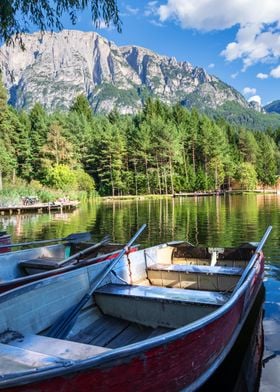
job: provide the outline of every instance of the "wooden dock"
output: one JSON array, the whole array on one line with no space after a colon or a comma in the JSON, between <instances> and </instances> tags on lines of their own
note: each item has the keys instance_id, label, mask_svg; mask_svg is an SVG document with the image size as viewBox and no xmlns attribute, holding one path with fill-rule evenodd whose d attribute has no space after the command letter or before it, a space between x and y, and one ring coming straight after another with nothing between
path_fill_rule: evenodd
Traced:
<instances>
[{"instance_id":1,"label":"wooden dock","mask_svg":"<svg viewBox=\"0 0 280 392\"><path fill-rule=\"evenodd\" d=\"M10 215L26 213L48 213L54 211L69 211L73 210L77 208L79 204L79 201L69 201L65 202L61 202L43 203L37 203L30 205L23 205L4 206L6 207L0 206L0 215Z\"/></svg>"}]
</instances>

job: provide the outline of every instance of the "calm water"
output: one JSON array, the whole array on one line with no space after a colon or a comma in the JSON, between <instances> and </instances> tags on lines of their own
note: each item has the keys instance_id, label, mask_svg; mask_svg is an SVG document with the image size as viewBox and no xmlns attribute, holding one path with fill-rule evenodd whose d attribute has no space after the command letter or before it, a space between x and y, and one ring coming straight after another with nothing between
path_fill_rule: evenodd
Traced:
<instances>
[{"instance_id":1,"label":"calm water","mask_svg":"<svg viewBox=\"0 0 280 392\"><path fill-rule=\"evenodd\" d=\"M4 217L0 217L0 230L6 230L12 234L13 242L18 242L39 239L62 238L72 233L84 231L90 231L94 240L99 240L106 234L110 234L114 241L126 243L143 223L147 223L148 227L138 240L139 245L146 246L173 240L181 240L185 239L194 244L213 246L234 246L246 241L256 241L260 240L267 227L272 224L273 229L264 249L266 258L265 295L263 327L264 327L264 349L259 390L272 392L279 391L280 379L280 196L274 195L249 195L219 196L217 197L189 198L149 201L128 201L109 203L91 203L83 205L77 210L72 213L62 213L47 215L31 215Z\"/></svg>"}]
</instances>

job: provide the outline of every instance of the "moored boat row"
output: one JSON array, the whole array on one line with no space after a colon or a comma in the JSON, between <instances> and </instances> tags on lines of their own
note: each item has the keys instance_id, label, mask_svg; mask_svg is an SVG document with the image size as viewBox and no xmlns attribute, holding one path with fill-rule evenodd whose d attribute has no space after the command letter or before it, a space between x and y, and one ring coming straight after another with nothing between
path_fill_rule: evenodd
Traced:
<instances>
[{"instance_id":1,"label":"moored boat row","mask_svg":"<svg viewBox=\"0 0 280 392\"><path fill-rule=\"evenodd\" d=\"M83 390L106 391L166 391L195 390L201 386L221 363L235 342L261 287L264 269L264 258L262 249L271 230L269 226L260 242L243 244L236 248L197 248L183 241L172 242L129 252L142 227L125 247L118 249L118 256L81 266L57 275L36 281L0 295L0 388L5 390L74 391Z\"/></svg>"}]
</instances>

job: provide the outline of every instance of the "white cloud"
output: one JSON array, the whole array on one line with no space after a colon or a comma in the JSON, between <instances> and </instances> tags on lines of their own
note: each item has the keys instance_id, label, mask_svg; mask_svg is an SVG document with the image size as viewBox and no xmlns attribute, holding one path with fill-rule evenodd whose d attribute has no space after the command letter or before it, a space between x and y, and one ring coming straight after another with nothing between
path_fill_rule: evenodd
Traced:
<instances>
[{"instance_id":1,"label":"white cloud","mask_svg":"<svg viewBox=\"0 0 280 392\"><path fill-rule=\"evenodd\" d=\"M158 15L161 21L173 20L180 24L182 28L193 29L203 31L224 30L238 25L239 29L234 42L230 42L222 52L222 54L229 62L238 59L242 59L244 66L244 70L248 67L258 62L267 62L273 60L278 60L280 56L280 1L274 0L235 0L228 1L220 0L167 0L166 4L159 6L157 10Z\"/></svg>"},{"instance_id":2,"label":"white cloud","mask_svg":"<svg viewBox=\"0 0 280 392\"><path fill-rule=\"evenodd\" d=\"M243 59L244 69L258 62L269 62L279 58L280 54L280 35L279 31L265 31L263 25L255 25L247 25L240 28L236 37L236 41L228 44L225 50L221 53L227 60L232 61L238 59Z\"/></svg>"},{"instance_id":3,"label":"white cloud","mask_svg":"<svg viewBox=\"0 0 280 392\"><path fill-rule=\"evenodd\" d=\"M127 14L133 15L137 15L139 12L139 8L134 8L129 5L128 5L125 7L127 12L129 13Z\"/></svg>"},{"instance_id":4,"label":"white cloud","mask_svg":"<svg viewBox=\"0 0 280 392\"><path fill-rule=\"evenodd\" d=\"M239 72L238 72L231 74L231 78L234 79L238 76Z\"/></svg>"},{"instance_id":5,"label":"white cloud","mask_svg":"<svg viewBox=\"0 0 280 392\"><path fill-rule=\"evenodd\" d=\"M164 26L163 23L162 23L157 20L152 19L151 21L150 19L150 23L158 27L163 27Z\"/></svg>"},{"instance_id":6,"label":"white cloud","mask_svg":"<svg viewBox=\"0 0 280 392\"><path fill-rule=\"evenodd\" d=\"M215 30L223 30L238 24L240 25L253 24L272 23L280 19L280 2L273 0L266 0L266 3L261 0L233 0L229 1L219 0L168 0L166 4L159 7L158 12L161 20L164 21L168 19L176 19L181 23L182 27L208 31Z\"/></svg>"},{"instance_id":7,"label":"white cloud","mask_svg":"<svg viewBox=\"0 0 280 392\"><path fill-rule=\"evenodd\" d=\"M212 63L208 65L208 69L209 67L210 69L215 67L215 65L216 64Z\"/></svg>"},{"instance_id":8,"label":"white cloud","mask_svg":"<svg viewBox=\"0 0 280 392\"><path fill-rule=\"evenodd\" d=\"M254 94L252 95L256 94L257 91L256 88L245 87L243 90L243 94L246 95L250 95Z\"/></svg>"},{"instance_id":9,"label":"white cloud","mask_svg":"<svg viewBox=\"0 0 280 392\"><path fill-rule=\"evenodd\" d=\"M270 75L274 78L280 78L280 65L275 68L271 70Z\"/></svg>"},{"instance_id":10,"label":"white cloud","mask_svg":"<svg viewBox=\"0 0 280 392\"><path fill-rule=\"evenodd\" d=\"M259 72L256 76L257 78L262 79L263 79L263 80L268 78L270 76L268 74L260 73Z\"/></svg>"},{"instance_id":11,"label":"white cloud","mask_svg":"<svg viewBox=\"0 0 280 392\"><path fill-rule=\"evenodd\" d=\"M258 102L261 106L261 97L259 95L255 95L251 97L247 100L250 102L255 101L253 102Z\"/></svg>"},{"instance_id":12,"label":"white cloud","mask_svg":"<svg viewBox=\"0 0 280 392\"><path fill-rule=\"evenodd\" d=\"M158 15L158 1L154 0L156 1L151 1L146 5L144 15L150 17L148 16L153 16L153 17Z\"/></svg>"}]
</instances>

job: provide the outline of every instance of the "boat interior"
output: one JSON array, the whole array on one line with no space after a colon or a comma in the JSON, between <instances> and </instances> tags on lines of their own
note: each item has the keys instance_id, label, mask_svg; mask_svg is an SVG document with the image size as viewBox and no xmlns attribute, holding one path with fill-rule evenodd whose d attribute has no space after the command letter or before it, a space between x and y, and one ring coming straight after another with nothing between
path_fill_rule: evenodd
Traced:
<instances>
[{"instance_id":1,"label":"boat interior","mask_svg":"<svg viewBox=\"0 0 280 392\"><path fill-rule=\"evenodd\" d=\"M77 303L88 292L91 285L111 262L105 261L77 270L20 288L21 301L12 295L1 305L2 313L0 317L0 375L4 377L11 368L6 363L8 358L15 372L23 372L35 367L39 370L51 366L65 366L65 361L80 361L106 354L111 350L117 349L131 344L138 343L188 325L214 312L226 303L256 248L256 244L247 244L235 249L212 248L198 249L183 243L172 243L131 253L121 261L97 289L79 314L78 319L64 340L48 337L48 330L67 309ZM14 315L13 321L7 330L8 313L12 306Z\"/></svg>"},{"instance_id":2,"label":"boat interior","mask_svg":"<svg viewBox=\"0 0 280 392\"><path fill-rule=\"evenodd\" d=\"M186 289L207 290L225 292L231 292L239 280L242 273L255 251L257 244L246 243L237 248L217 248L197 247L183 243L170 243L156 249L151 248L145 252L147 279L149 283L156 286L169 287L174 287Z\"/></svg>"},{"instance_id":3,"label":"boat interior","mask_svg":"<svg viewBox=\"0 0 280 392\"><path fill-rule=\"evenodd\" d=\"M0 283L30 275L41 273L76 264L81 263L85 264L93 259L100 257L102 261L102 255L106 255L106 258L113 258L118 250L122 249L123 245L121 244L110 243L103 245L97 249L80 256L79 253L94 245L94 243L86 242L69 242L71 243L59 244L42 247L27 249L22 251L10 252L0 255L0 272L1 270ZM72 259L68 264L67 259L77 254L77 257Z\"/></svg>"},{"instance_id":4,"label":"boat interior","mask_svg":"<svg viewBox=\"0 0 280 392\"><path fill-rule=\"evenodd\" d=\"M53 270L71 264L75 264L79 263L99 257L106 254L114 256L116 251L122 249L123 245L119 244L110 244L102 245L97 249L87 253L79 256L79 253L94 245L94 243L84 242L80 242L78 243L71 243L65 246L63 254L55 255L57 254L48 254L48 252L43 252L42 256L34 258L20 262L20 267L26 274L30 275L43 272L47 270ZM71 260L68 264L65 260L77 254L77 257Z\"/></svg>"}]
</instances>

